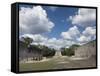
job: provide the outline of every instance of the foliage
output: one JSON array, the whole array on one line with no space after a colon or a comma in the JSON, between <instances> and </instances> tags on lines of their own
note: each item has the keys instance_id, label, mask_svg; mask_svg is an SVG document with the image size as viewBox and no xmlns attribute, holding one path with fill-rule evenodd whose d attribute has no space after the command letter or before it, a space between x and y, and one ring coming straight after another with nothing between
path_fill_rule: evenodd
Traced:
<instances>
[{"instance_id":1,"label":"foliage","mask_svg":"<svg viewBox=\"0 0 100 76\"><path fill-rule=\"evenodd\" d=\"M19 45L22 50L22 48L24 49L24 48L27 48L28 49L28 52L31 52L31 53L35 51L42 55L43 57L51 57L55 55L55 50L43 45L29 45L32 41L30 38L24 38L24 42L21 41L19 41ZM29 46L28 45L29 45Z\"/></svg>"},{"instance_id":2,"label":"foliage","mask_svg":"<svg viewBox=\"0 0 100 76\"><path fill-rule=\"evenodd\" d=\"M68 48L61 48L62 51L61 52L62 55L65 56L73 56L75 53L75 49L78 49L76 48L80 46L75 44L73 45Z\"/></svg>"},{"instance_id":3,"label":"foliage","mask_svg":"<svg viewBox=\"0 0 100 76\"><path fill-rule=\"evenodd\" d=\"M42 46L41 48L43 56L46 57L51 57L55 55L55 50L47 47L46 46Z\"/></svg>"},{"instance_id":4,"label":"foliage","mask_svg":"<svg viewBox=\"0 0 100 76\"><path fill-rule=\"evenodd\" d=\"M39 53L41 53L42 50L36 45L30 45L28 48L28 52L32 52L37 51Z\"/></svg>"},{"instance_id":5,"label":"foliage","mask_svg":"<svg viewBox=\"0 0 100 76\"><path fill-rule=\"evenodd\" d=\"M32 41L34 40L28 37L25 38L23 37L24 42L27 46L31 44L30 43L34 42Z\"/></svg>"}]
</instances>

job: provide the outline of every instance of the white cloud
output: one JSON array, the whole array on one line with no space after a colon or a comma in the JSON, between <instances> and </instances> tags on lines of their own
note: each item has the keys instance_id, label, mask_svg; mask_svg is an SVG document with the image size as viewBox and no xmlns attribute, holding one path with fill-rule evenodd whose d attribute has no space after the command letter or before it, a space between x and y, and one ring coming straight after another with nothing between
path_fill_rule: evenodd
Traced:
<instances>
[{"instance_id":1,"label":"white cloud","mask_svg":"<svg viewBox=\"0 0 100 76\"><path fill-rule=\"evenodd\" d=\"M79 31L77 26L72 26L74 27L69 28L69 30L65 32L62 32L61 35L63 39L70 41L72 41L77 44L81 44L86 43L90 41L95 39L96 37L96 28L94 27L86 27L84 31L81 32ZM71 43L70 42L70 44L71 44Z\"/></svg>"},{"instance_id":2,"label":"white cloud","mask_svg":"<svg viewBox=\"0 0 100 76\"><path fill-rule=\"evenodd\" d=\"M64 43L63 42L61 39L51 38L52 39L48 39L47 44L47 46L57 49L61 48Z\"/></svg>"},{"instance_id":3,"label":"white cloud","mask_svg":"<svg viewBox=\"0 0 100 76\"><path fill-rule=\"evenodd\" d=\"M87 27L83 32L84 35L89 36L95 36L96 32L96 29L93 27Z\"/></svg>"},{"instance_id":4,"label":"white cloud","mask_svg":"<svg viewBox=\"0 0 100 76\"><path fill-rule=\"evenodd\" d=\"M37 34L52 31L50 30L54 27L54 23L52 21L51 22L47 16L47 14L45 10L40 6L34 6L31 8L25 7L21 7L20 11L19 12L19 18L20 30L20 34L28 34L26 33L33 34Z\"/></svg>"},{"instance_id":5,"label":"white cloud","mask_svg":"<svg viewBox=\"0 0 100 76\"><path fill-rule=\"evenodd\" d=\"M45 37L39 34L31 35L33 34L25 34L21 36L20 39L23 37L25 38L26 37L32 38L34 43L39 43L43 42L47 40L47 37Z\"/></svg>"},{"instance_id":6,"label":"white cloud","mask_svg":"<svg viewBox=\"0 0 100 76\"><path fill-rule=\"evenodd\" d=\"M69 28L69 30L65 32L62 32L61 34L62 38L66 39L70 39L68 40L72 39L71 40L76 38L80 33L80 31L79 31L77 26L72 26L74 27Z\"/></svg>"},{"instance_id":7,"label":"white cloud","mask_svg":"<svg viewBox=\"0 0 100 76\"><path fill-rule=\"evenodd\" d=\"M46 46L57 49L58 50L63 47L68 47L72 45L72 44L76 44L75 43L74 41L61 39L51 38L52 39L48 39L47 43L46 41Z\"/></svg>"},{"instance_id":8,"label":"white cloud","mask_svg":"<svg viewBox=\"0 0 100 76\"><path fill-rule=\"evenodd\" d=\"M76 40L78 40L80 44L86 43L90 41L91 41L91 37L90 36L86 36L82 35Z\"/></svg>"},{"instance_id":9,"label":"white cloud","mask_svg":"<svg viewBox=\"0 0 100 76\"><path fill-rule=\"evenodd\" d=\"M96 10L94 9L83 8L79 8L79 9L76 15L72 16L69 16L69 18L72 22L72 24L76 24L77 25L86 27L87 26L91 26L95 25L96 15Z\"/></svg>"},{"instance_id":10,"label":"white cloud","mask_svg":"<svg viewBox=\"0 0 100 76\"><path fill-rule=\"evenodd\" d=\"M79 8L78 11L77 13L76 11L76 14L72 16L69 16L69 20L71 20L72 24L77 26L81 26L83 28L84 26L85 30L84 31L80 31L80 35L76 37L75 37L74 41L76 39L77 42L81 44L86 43L90 41L95 39L96 37L96 29L94 25L96 24L96 10L94 9L83 8ZM74 38L70 36L72 35L67 32L65 32L65 36L66 38L69 37L69 39L72 38Z\"/></svg>"},{"instance_id":11,"label":"white cloud","mask_svg":"<svg viewBox=\"0 0 100 76\"><path fill-rule=\"evenodd\" d=\"M86 43L90 41L95 39L96 37L96 29L93 27L87 27L82 33L82 34L77 40L81 43Z\"/></svg>"}]
</instances>

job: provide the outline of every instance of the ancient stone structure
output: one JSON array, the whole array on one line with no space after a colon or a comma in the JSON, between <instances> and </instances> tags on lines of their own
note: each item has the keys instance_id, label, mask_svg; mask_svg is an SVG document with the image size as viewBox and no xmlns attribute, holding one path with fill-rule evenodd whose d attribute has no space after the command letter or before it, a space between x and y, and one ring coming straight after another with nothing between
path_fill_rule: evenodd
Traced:
<instances>
[{"instance_id":1,"label":"ancient stone structure","mask_svg":"<svg viewBox=\"0 0 100 76\"><path fill-rule=\"evenodd\" d=\"M32 60L38 60L36 61L42 60L43 57L40 49L39 48L30 46L31 47L26 48L22 42L20 42L19 53L19 59L20 61L25 60L27 61L31 59ZM34 51L33 49L34 47Z\"/></svg>"},{"instance_id":2,"label":"ancient stone structure","mask_svg":"<svg viewBox=\"0 0 100 76\"><path fill-rule=\"evenodd\" d=\"M94 42L92 43L85 44L79 47L75 50L75 57L84 58L88 58L96 55L96 43Z\"/></svg>"}]
</instances>

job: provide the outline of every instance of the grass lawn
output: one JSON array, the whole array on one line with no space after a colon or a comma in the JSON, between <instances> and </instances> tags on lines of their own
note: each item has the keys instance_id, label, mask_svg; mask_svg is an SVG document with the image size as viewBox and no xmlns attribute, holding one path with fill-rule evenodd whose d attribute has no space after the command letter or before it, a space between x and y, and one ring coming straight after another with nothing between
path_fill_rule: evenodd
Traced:
<instances>
[{"instance_id":1,"label":"grass lawn","mask_svg":"<svg viewBox=\"0 0 100 76\"><path fill-rule=\"evenodd\" d=\"M37 70L46 70L54 68L55 65L56 67L55 61L54 60L51 60L43 62L31 63L20 63L20 67L19 65L20 69L20 71L24 71Z\"/></svg>"},{"instance_id":2,"label":"grass lawn","mask_svg":"<svg viewBox=\"0 0 100 76\"><path fill-rule=\"evenodd\" d=\"M96 67L95 58L93 58L86 60L71 60L67 58L52 58L51 60L42 62L30 63L20 63L19 68L20 71L32 71L41 70L45 70L58 69L62 69L75 68L79 68L92 67Z\"/></svg>"}]
</instances>

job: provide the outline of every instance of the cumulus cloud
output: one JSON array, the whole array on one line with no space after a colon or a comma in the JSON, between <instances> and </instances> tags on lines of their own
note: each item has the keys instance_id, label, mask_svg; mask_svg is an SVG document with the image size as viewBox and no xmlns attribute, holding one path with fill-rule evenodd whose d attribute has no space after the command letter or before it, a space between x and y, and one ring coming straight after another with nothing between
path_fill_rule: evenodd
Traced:
<instances>
[{"instance_id":1,"label":"cumulus cloud","mask_svg":"<svg viewBox=\"0 0 100 76\"><path fill-rule=\"evenodd\" d=\"M84 35L87 36L95 36L96 32L96 29L93 27L87 27L83 32Z\"/></svg>"},{"instance_id":2,"label":"cumulus cloud","mask_svg":"<svg viewBox=\"0 0 100 76\"><path fill-rule=\"evenodd\" d=\"M70 42L70 40L77 44L81 44L86 43L90 41L95 39L96 37L96 28L94 27L86 27L84 31L81 32L79 31L77 26L74 26L70 28L69 27L68 31L64 32L61 33L62 38L66 40L69 40Z\"/></svg>"},{"instance_id":3,"label":"cumulus cloud","mask_svg":"<svg viewBox=\"0 0 100 76\"><path fill-rule=\"evenodd\" d=\"M96 37L96 29L93 27L86 27L86 28L82 33L82 34L77 40L82 43L85 43L95 39Z\"/></svg>"},{"instance_id":4,"label":"cumulus cloud","mask_svg":"<svg viewBox=\"0 0 100 76\"><path fill-rule=\"evenodd\" d=\"M92 8L88 9L90 8L79 8L75 15L71 16L69 16L69 20L71 21L72 25L76 25L78 28L79 26L86 29L84 31L80 31L80 34L78 35L79 36L75 35L76 36L75 38L74 35L73 36L72 34L73 37L71 37L71 35L69 32L67 32L63 33L63 37L64 35L66 39L69 39L74 38L74 40L75 40L79 43L81 44L86 43L92 40L96 39L96 30L95 26L96 22L96 10L94 9L90 9Z\"/></svg>"},{"instance_id":5,"label":"cumulus cloud","mask_svg":"<svg viewBox=\"0 0 100 76\"><path fill-rule=\"evenodd\" d=\"M47 37L43 36L39 34L31 35L33 34L25 34L20 36L20 40L21 40L23 36L24 38L28 37L32 39L33 39L34 44L35 43L39 43L43 42L47 40Z\"/></svg>"},{"instance_id":6,"label":"cumulus cloud","mask_svg":"<svg viewBox=\"0 0 100 76\"><path fill-rule=\"evenodd\" d=\"M69 16L70 21L71 19L72 24L74 24L85 27L87 26L91 26L95 25L96 15L96 10L95 9L83 8L79 8L77 14L76 14L73 16Z\"/></svg>"},{"instance_id":7,"label":"cumulus cloud","mask_svg":"<svg viewBox=\"0 0 100 76\"><path fill-rule=\"evenodd\" d=\"M80 33L80 31L79 31L77 26L72 26L74 27L69 28L69 30L65 32L62 32L61 34L62 38L72 40L76 38L77 38L77 37Z\"/></svg>"},{"instance_id":8,"label":"cumulus cloud","mask_svg":"<svg viewBox=\"0 0 100 76\"><path fill-rule=\"evenodd\" d=\"M61 39L51 38L52 39L48 39L46 43L44 45L49 47L52 48L59 50L60 48L64 47L68 47L72 45L72 44L76 44L75 43L74 41Z\"/></svg>"},{"instance_id":9,"label":"cumulus cloud","mask_svg":"<svg viewBox=\"0 0 100 76\"><path fill-rule=\"evenodd\" d=\"M86 43L90 41L91 41L91 37L89 36L82 35L76 40L78 40L80 44Z\"/></svg>"},{"instance_id":10,"label":"cumulus cloud","mask_svg":"<svg viewBox=\"0 0 100 76\"><path fill-rule=\"evenodd\" d=\"M33 6L32 8L26 7L21 7L20 11L19 12L19 20L20 30L20 34L28 34L26 33L33 34L37 34L52 31L50 30L54 27L54 23L51 21L50 20L47 16L47 14L45 10L40 6Z\"/></svg>"},{"instance_id":11,"label":"cumulus cloud","mask_svg":"<svg viewBox=\"0 0 100 76\"><path fill-rule=\"evenodd\" d=\"M47 46L53 48L57 49L61 48L64 44L63 40L54 38L50 38L52 39L48 39L47 44Z\"/></svg>"}]
</instances>

